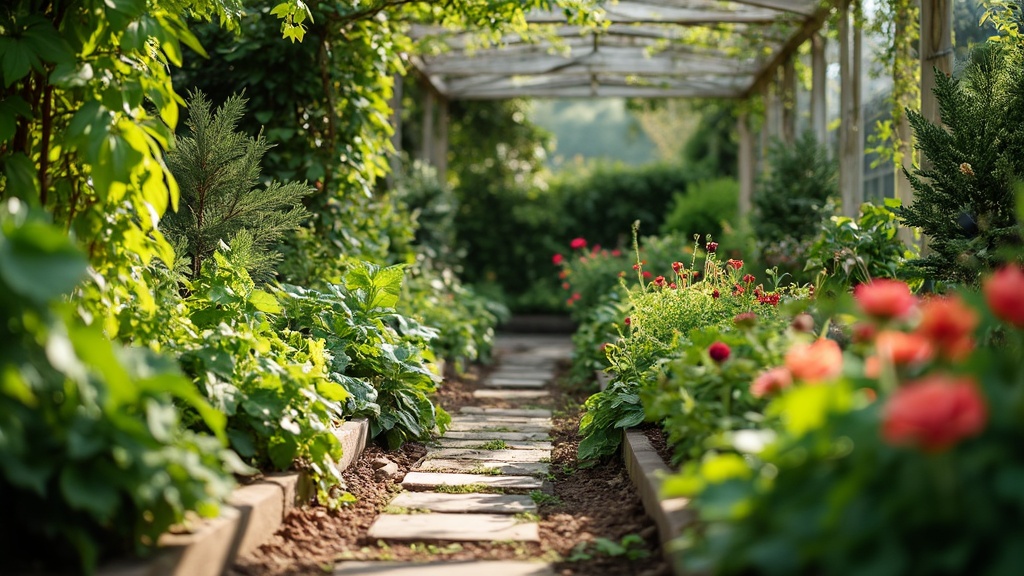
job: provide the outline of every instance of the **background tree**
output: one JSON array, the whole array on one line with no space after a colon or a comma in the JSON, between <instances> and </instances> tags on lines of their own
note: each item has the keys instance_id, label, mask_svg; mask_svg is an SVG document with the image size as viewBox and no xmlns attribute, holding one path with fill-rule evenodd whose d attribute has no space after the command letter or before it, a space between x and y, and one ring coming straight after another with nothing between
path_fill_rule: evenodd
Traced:
<instances>
[{"instance_id":1,"label":"background tree","mask_svg":"<svg viewBox=\"0 0 1024 576\"><path fill-rule=\"evenodd\" d=\"M237 264L242 265L256 279L268 279L281 256L273 247L288 231L296 229L308 214L300 201L313 190L304 183L279 184L276 180L260 186L260 162L270 146L262 134L254 138L236 130L238 122L244 115L246 101L238 95L231 96L215 112L201 91L189 97L188 134L175 138L175 147L167 156L167 163L179 186L181 195L178 210L167 214L160 227L174 244L179 255L189 258L191 278L199 277L204 260L216 250L222 242L230 246Z\"/></svg>"}]
</instances>

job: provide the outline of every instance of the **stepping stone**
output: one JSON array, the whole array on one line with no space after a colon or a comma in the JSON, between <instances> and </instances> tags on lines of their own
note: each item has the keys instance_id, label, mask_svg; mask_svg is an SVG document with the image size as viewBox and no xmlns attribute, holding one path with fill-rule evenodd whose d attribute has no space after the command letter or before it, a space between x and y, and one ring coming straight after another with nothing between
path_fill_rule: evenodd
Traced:
<instances>
[{"instance_id":1,"label":"stepping stone","mask_svg":"<svg viewBox=\"0 0 1024 576\"><path fill-rule=\"evenodd\" d=\"M402 484L404 489L414 491L426 491L433 490L441 486L462 486L481 485L491 489L539 490L544 488L544 481L530 476L505 476L453 473L438 473L413 471L406 474Z\"/></svg>"},{"instance_id":2,"label":"stepping stone","mask_svg":"<svg viewBox=\"0 0 1024 576\"><path fill-rule=\"evenodd\" d=\"M494 408L470 406L465 406L459 409L461 414L481 414L499 416L521 416L545 418L552 418L552 411L548 409L533 408L517 409Z\"/></svg>"},{"instance_id":3,"label":"stepping stone","mask_svg":"<svg viewBox=\"0 0 1024 576\"><path fill-rule=\"evenodd\" d=\"M547 433L551 426L541 426L522 423L506 422L499 422L487 423L476 421L463 421L453 419L448 430L457 432L464 431L471 431L505 433L511 432L530 433Z\"/></svg>"},{"instance_id":4,"label":"stepping stone","mask_svg":"<svg viewBox=\"0 0 1024 576\"><path fill-rule=\"evenodd\" d=\"M553 568L548 564L524 561L504 561L472 560L470 561L444 561L425 563L381 562L345 562L338 564L332 576L478 576L482 575L493 576L556 576Z\"/></svg>"},{"instance_id":5,"label":"stepping stone","mask_svg":"<svg viewBox=\"0 0 1024 576\"><path fill-rule=\"evenodd\" d=\"M494 390L481 389L473 392L474 398L483 399L514 400L526 400L549 399L551 394L545 390L512 390L492 389Z\"/></svg>"},{"instance_id":6,"label":"stepping stone","mask_svg":"<svg viewBox=\"0 0 1024 576\"><path fill-rule=\"evenodd\" d=\"M534 522L522 522L515 518L504 514L462 514L433 513L429 514L403 515L381 514L370 527L367 536L370 540L404 541L504 541L539 542L539 533L538 524Z\"/></svg>"},{"instance_id":7,"label":"stepping stone","mask_svg":"<svg viewBox=\"0 0 1024 576\"><path fill-rule=\"evenodd\" d=\"M513 462L541 462L550 460L550 451L536 450L516 450L512 449L492 450L484 450L449 448L428 451L425 459L456 459L482 461Z\"/></svg>"},{"instance_id":8,"label":"stepping stone","mask_svg":"<svg viewBox=\"0 0 1024 576\"><path fill-rule=\"evenodd\" d=\"M549 464L538 462L513 462L449 459L426 459L415 469L425 472L444 472L488 475L499 474L505 476L540 475L546 475L549 470Z\"/></svg>"},{"instance_id":9,"label":"stepping stone","mask_svg":"<svg viewBox=\"0 0 1024 576\"><path fill-rule=\"evenodd\" d=\"M466 423L475 422L485 425L490 425L495 423L499 423L503 424L508 423L533 425L538 426L551 426L552 422L550 418L544 417L522 416L508 416L497 414L459 414L452 417L453 421L468 422Z\"/></svg>"},{"instance_id":10,"label":"stepping stone","mask_svg":"<svg viewBox=\"0 0 1024 576\"><path fill-rule=\"evenodd\" d=\"M517 370L499 369L488 375L488 379L518 379L541 380L547 382L551 381L554 377L554 373L550 372L535 371Z\"/></svg>"},{"instance_id":11,"label":"stepping stone","mask_svg":"<svg viewBox=\"0 0 1024 576\"><path fill-rule=\"evenodd\" d=\"M487 444L490 440L469 439L463 439L442 437L434 440L431 444L444 448L487 449L482 447ZM543 441L524 441L508 440L504 441L507 449L524 450L537 450L550 451L554 448L551 442Z\"/></svg>"},{"instance_id":12,"label":"stepping stone","mask_svg":"<svg viewBox=\"0 0 1024 576\"><path fill-rule=\"evenodd\" d=\"M403 492L390 502L390 506L415 510L428 510L432 512L451 513L473 513L514 514L537 511L537 504L527 495L479 494L455 494L424 492Z\"/></svg>"},{"instance_id":13,"label":"stepping stone","mask_svg":"<svg viewBox=\"0 0 1024 576\"><path fill-rule=\"evenodd\" d=\"M464 440L465 439L483 442L487 442L492 440L517 441L549 441L550 437L547 430L536 432L504 432L488 431L476 429L468 430L450 430L446 432L444 438L457 439Z\"/></svg>"},{"instance_id":14,"label":"stepping stone","mask_svg":"<svg viewBox=\"0 0 1024 576\"><path fill-rule=\"evenodd\" d=\"M484 381L484 385L490 387L525 388L532 388L536 389L543 388L548 381L532 378L497 377L498 378L491 377Z\"/></svg>"}]
</instances>

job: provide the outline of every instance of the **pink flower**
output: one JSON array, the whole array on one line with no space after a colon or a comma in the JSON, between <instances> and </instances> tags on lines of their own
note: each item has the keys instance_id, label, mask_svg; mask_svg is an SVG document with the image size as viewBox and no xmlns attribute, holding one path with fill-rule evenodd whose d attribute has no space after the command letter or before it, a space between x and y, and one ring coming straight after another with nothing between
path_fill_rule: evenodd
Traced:
<instances>
[{"instance_id":1,"label":"pink flower","mask_svg":"<svg viewBox=\"0 0 1024 576\"><path fill-rule=\"evenodd\" d=\"M586 248L587 244L586 240L581 237L577 237L570 242L570 247L575 250L582 249Z\"/></svg>"},{"instance_id":2,"label":"pink flower","mask_svg":"<svg viewBox=\"0 0 1024 576\"><path fill-rule=\"evenodd\" d=\"M710 357L716 362L721 363L729 358L731 351L729 347L724 342L716 341L709 346L708 350Z\"/></svg>"},{"instance_id":3,"label":"pink flower","mask_svg":"<svg viewBox=\"0 0 1024 576\"><path fill-rule=\"evenodd\" d=\"M881 320L887 320L906 317L913 309L917 302L917 298L912 294L906 283L900 281L885 279L877 279L868 284L860 284L854 290L854 295L863 311L867 314Z\"/></svg>"},{"instance_id":4,"label":"pink flower","mask_svg":"<svg viewBox=\"0 0 1024 576\"><path fill-rule=\"evenodd\" d=\"M951 297L934 297L927 300L921 305L921 320L915 332L929 339L944 356L955 361L964 359L974 348L973 332L979 322L979 315L975 310L965 304L961 298L953 296Z\"/></svg>"},{"instance_id":5,"label":"pink flower","mask_svg":"<svg viewBox=\"0 0 1024 576\"><path fill-rule=\"evenodd\" d=\"M1024 273L1019 266L1009 265L999 270L984 283L983 289L989 306L995 315L1002 320L1018 328L1024 328Z\"/></svg>"},{"instance_id":6,"label":"pink flower","mask_svg":"<svg viewBox=\"0 0 1024 576\"><path fill-rule=\"evenodd\" d=\"M939 451L951 446L960 440L981 433L986 425L988 415L985 401L974 380L969 377L935 374L905 385L894 392L888 400L883 412L882 435L887 442L899 445L906 444L917 445L927 451Z\"/></svg>"},{"instance_id":7,"label":"pink flower","mask_svg":"<svg viewBox=\"0 0 1024 576\"><path fill-rule=\"evenodd\" d=\"M764 397L782 390L792 385L793 381L792 374L784 367L775 367L758 375L752 383L750 387L750 393L756 397Z\"/></svg>"},{"instance_id":8,"label":"pink flower","mask_svg":"<svg viewBox=\"0 0 1024 576\"><path fill-rule=\"evenodd\" d=\"M557 253L552 256L552 263L557 266L558 265L562 264L564 258L562 254Z\"/></svg>"},{"instance_id":9,"label":"pink flower","mask_svg":"<svg viewBox=\"0 0 1024 576\"><path fill-rule=\"evenodd\" d=\"M785 365L795 379L810 382L820 382L834 379L839 376L842 370L842 351L835 341L827 339L818 339L814 343L797 345L791 348L785 356Z\"/></svg>"}]
</instances>

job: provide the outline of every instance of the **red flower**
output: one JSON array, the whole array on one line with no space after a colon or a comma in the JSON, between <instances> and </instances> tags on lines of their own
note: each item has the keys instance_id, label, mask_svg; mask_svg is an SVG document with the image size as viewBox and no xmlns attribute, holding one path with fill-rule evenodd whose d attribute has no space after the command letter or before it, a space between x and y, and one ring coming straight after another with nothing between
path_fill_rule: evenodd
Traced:
<instances>
[{"instance_id":1,"label":"red flower","mask_svg":"<svg viewBox=\"0 0 1024 576\"><path fill-rule=\"evenodd\" d=\"M1024 273L1019 266L1011 265L998 270L992 277L985 281L983 289L989 306L998 318L1018 328L1024 328Z\"/></svg>"},{"instance_id":2,"label":"red flower","mask_svg":"<svg viewBox=\"0 0 1024 576\"><path fill-rule=\"evenodd\" d=\"M708 350L710 357L716 362L721 363L729 358L731 351L729 347L724 342L716 341L709 346Z\"/></svg>"},{"instance_id":3,"label":"red flower","mask_svg":"<svg viewBox=\"0 0 1024 576\"><path fill-rule=\"evenodd\" d=\"M711 253L715 253L718 247L718 243L716 242L709 242L706 244L706 248L707 252Z\"/></svg>"},{"instance_id":4,"label":"red flower","mask_svg":"<svg viewBox=\"0 0 1024 576\"><path fill-rule=\"evenodd\" d=\"M716 299L720 298L720 293L716 288L714 291L713 289L712 296L715 300Z\"/></svg>"},{"instance_id":5,"label":"red flower","mask_svg":"<svg viewBox=\"0 0 1024 576\"><path fill-rule=\"evenodd\" d=\"M814 331L815 323L814 319L810 314L804 313L799 313L792 321L790 325L795 331L799 332L810 333Z\"/></svg>"},{"instance_id":6,"label":"red flower","mask_svg":"<svg viewBox=\"0 0 1024 576\"><path fill-rule=\"evenodd\" d=\"M907 444L918 445L928 451L939 451L949 447L964 438L977 435L984 429L987 421L987 409L985 401L974 380L969 377L935 374L905 385L894 392L887 402L883 413L882 434L884 439L891 444Z\"/></svg>"},{"instance_id":7,"label":"red flower","mask_svg":"<svg viewBox=\"0 0 1024 576\"><path fill-rule=\"evenodd\" d=\"M782 390L792 385L793 381L792 374L784 367L775 367L758 375L752 383L750 387L750 393L756 397L764 397Z\"/></svg>"},{"instance_id":8,"label":"red flower","mask_svg":"<svg viewBox=\"0 0 1024 576\"><path fill-rule=\"evenodd\" d=\"M734 292L732 292L734 296L742 295L745 291L745 290L742 286L738 284L734 284L733 291Z\"/></svg>"},{"instance_id":9,"label":"red flower","mask_svg":"<svg viewBox=\"0 0 1024 576\"><path fill-rule=\"evenodd\" d=\"M854 290L854 295L863 311L869 315L882 320L886 320L905 317L912 311L917 301L916 297L912 294L906 283L900 281L885 279L877 279L868 284L860 284Z\"/></svg>"},{"instance_id":10,"label":"red flower","mask_svg":"<svg viewBox=\"0 0 1024 576\"><path fill-rule=\"evenodd\" d=\"M562 284L562 288L566 290L569 290L571 287L570 283L566 282L563 282Z\"/></svg>"},{"instance_id":11,"label":"red flower","mask_svg":"<svg viewBox=\"0 0 1024 576\"><path fill-rule=\"evenodd\" d=\"M682 263L677 261L672 263L672 268L675 273L678 274L680 273L684 266Z\"/></svg>"},{"instance_id":12,"label":"red flower","mask_svg":"<svg viewBox=\"0 0 1024 576\"><path fill-rule=\"evenodd\" d=\"M629 317L625 317L624 322L624 324L628 326L631 325L631 318Z\"/></svg>"},{"instance_id":13,"label":"red flower","mask_svg":"<svg viewBox=\"0 0 1024 576\"><path fill-rule=\"evenodd\" d=\"M742 277L742 281L747 284L749 284L753 283L756 279L752 274L746 274Z\"/></svg>"},{"instance_id":14,"label":"red flower","mask_svg":"<svg viewBox=\"0 0 1024 576\"><path fill-rule=\"evenodd\" d=\"M728 266L738 271L743 265L743 261L741 260L728 259L726 263Z\"/></svg>"},{"instance_id":15,"label":"red flower","mask_svg":"<svg viewBox=\"0 0 1024 576\"><path fill-rule=\"evenodd\" d=\"M617 249L615 249L611 251L611 255L614 257L618 257L621 256L621 251Z\"/></svg>"},{"instance_id":16,"label":"red flower","mask_svg":"<svg viewBox=\"0 0 1024 576\"><path fill-rule=\"evenodd\" d=\"M669 284L669 288L674 290L678 288L677 284L674 282Z\"/></svg>"},{"instance_id":17,"label":"red flower","mask_svg":"<svg viewBox=\"0 0 1024 576\"><path fill-rule=\"evenodd\" d=\"M577 237L570 242L570 247L575 250L582 249L586 248L587 244L586 240L581 237Z\"/></svg>"},{"instance_id":18,"label":"red flower","mask_svg":"<svg viewBox=\"0 0 1024 576\"><path fill-rule=\"evenodd\" d=\"M796 345L788 351L785 357L785 365L795 379L811 382L820 382L836 378L842 372L842 351L835 341L827 339L819 339L809 345Z\"/></svg>"},{"instance_id":19,"label":"red flower","mask_svg":"<svg viewBox=\"0 0 1024 576\"><path fill-rule=\"evenodd\" d=\"M865 343L873 341L876 335L877 330L875 326L871 324L862 322L854 325L853 329L852 338L853 342L858 343Z\"/></svg>"},{"instance_id":20,"label":"red flower","mask_svg":"<svg viewBox=\"0 0 1024 576\"><path fill-rule=\"evenodd\" d=\"M655 278L653 282L654 286L661 288L665 287L666 285L666 280L664 276L659 275Z\"/></svg>"},{"instance_id":21,"label":"red flower","mask_svg":"<svg viewBox=\"0 0 1024 576\"><path fill-rule=\"evenodd\" d=\"M875 344L880 358L888 358L894 365L903 366L928 362L934 355L934 348L929 340L920 334L908 333L896 331L883 331L876 337Z\"/></svg>"},{"instance_id":22,"label":"red flower","mask_svg":"<svg viewBox=\"0 0 1024 576\"><path fill-rule=\"evenodd\" d=\"M973 332L979 322L979 315L975 310L965 304L961 298L954 296L952 297L933 297L924 302L921 307L921 320L916 331L931 341L943 356L955 361L964 359L974 348Z\"/></svg>"},{"instance_id":23,"label":"red flower","mask_svg":"<svg viewBox=\"0 0 1024 576\"><path fill-rule=\"evenodd\" d=\"M696 279L700 276L700 272L695 270L691 273L693 278Z\"/></svg>"},{"instance_id":24,"label":"red flower","mask_svg":"<svg viewBox=\"0 0 1024 576\"><path fill-rule=\"evenodd\" d=\"M652 274L651 272L647 271L643 271L642 274L643 278L647 279L651 278Z\"/></svg>"},{"instance_id":25,"label":"red flower","mask_svg":"<svg viewBox=\"0 0 1024 576\"><path fill-rule=\"evenodd\" d=\"M552 256L552 261L554 265L559 265L563 262L564 256L558 253L557 253Z\"/></svg>"}]
</instances>

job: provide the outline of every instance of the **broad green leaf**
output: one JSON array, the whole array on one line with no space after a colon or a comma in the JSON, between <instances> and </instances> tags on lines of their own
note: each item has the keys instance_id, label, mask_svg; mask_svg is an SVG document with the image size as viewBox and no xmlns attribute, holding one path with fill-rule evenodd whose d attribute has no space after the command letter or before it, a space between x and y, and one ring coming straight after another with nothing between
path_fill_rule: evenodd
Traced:
<instances>
[{"instance_id":1,"label":"broad green leaf","mask_svg":"<svg viewBox=\"0 0 1024 576\"><path fill-rule=\"evenodd\" d=\"M25 199L33 202L40 196L40 184L35 164L24 153L14 153L8 155L3 159L4 173L7 179L7 188L10 192L10 196Z\"/></svg>"},{"instance_id":2,"label":"broad green leaf","mask_svg":"<svg viewBox=\"0 0 1024 576\"><path fill-rule=\"evenodd\" d=\"M281 314L282 308L277 299L271 294L262 290L256 289L248 295L248 302L253 305L256 309L269 314Z\"/></svg>"},{"instance_id":3,"label":"broad green leaf","mask_svg":"<svg viewBox=\"0 0 1024 576\"><path fill-rule=\"evenodd\" d=\"M298 452L298 445L296 439L292 436L283 437L279 436L271 438L267 448L268 455L274 467L281 471L290 468Z\"/></svg>"},{"instance_id":4,"label":"broad green leaf","mask_svg":"<svg viewBox=\"0 0 1024 576\"><path fill-rule=\"evenodd\" d=\"M100 523L106 523L117 511L119 500L119 494L116 486L94 468L87 472L86 466L67 466L62 471L60 477L60 488L64 498L71 507L88 512L94 516Z\"/></svg>"},{"instance_id":5,"label":"broad green leaf","mask_svg":"<svg viewBox=\"0 0 1024 576\"><path fill-rule=\"evenodd\" d=\"M10 95L0 100L0 143L4 142L13 137L16 131L18 118L32 118L32 113L31 109L25 101L18 95Z\"/></svg>"},{"instance_id":6,"label":"broad green leaf","mask_svg":"<svg viewBox=\"0 0 1024 576\"><path fill-rule=\"evenodd\" d=\"M38 58L29 43L23 40L7 37L0 37L0 72L3 76L4 82L4 88L8 88L28 74L34 64L38 66Z\"/></svg>"},{"instance_id":7,"label":"broad green leaf","mask_svg":"<svg viewBox=\"0 0 1024 576\"><path fill-rule=\"evenodd\" d=\"M7 232L7 241L0 243L0 279L15 293L37 303L46 303L72 290L84 275L86 268L86 259L57 227L36 220L28 220L22 226Z\"/></svg>"}]
</instances>

